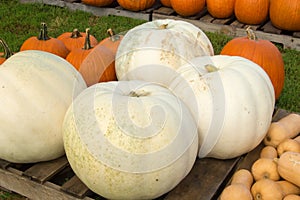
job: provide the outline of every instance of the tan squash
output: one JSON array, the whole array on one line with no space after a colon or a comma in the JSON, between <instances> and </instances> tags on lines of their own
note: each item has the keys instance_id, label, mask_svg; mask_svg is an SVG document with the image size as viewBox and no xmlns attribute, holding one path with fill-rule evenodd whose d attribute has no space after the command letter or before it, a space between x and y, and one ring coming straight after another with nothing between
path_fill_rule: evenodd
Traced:
<instances>
[{"instance_id":1,"label":"tan squash","mask_svg":"<svg viewBox=\"0 0 300 200\"><path fill-rule=\"evenodd\" d=\"M273 159L278 157L277 150L275 147L271 146L267 146L263 147L263 148L260 153L260 158L266 158Z\"/></svg>"},{"instance_id":2,"label":"tan squash","mask_svg":"<svg viewBox=\"0 0 300 200\"><path fill-rule=\"evenodd\" d=\"M251 167L251 171L255 181L257 181L263 179L270 179L276 181L280 179L280 176L277 170L277 164L273 159L267 158L260 158L256 160Z\"/></svg>"},{"instance_id":3,"label":"tan squash","mask_svg":"<svg viewBox=\"0 0 300 200\"><path fill-rule=\"evenodd\" d=\"M279 156L280 156L285 152L290 151L300 153L300 143L293 139L289 139L291 138L287 139L280 143L277 147L277 151Z\"/></svg>"},{"instance_id":4,"label":"tan squash","mask_svg":"<svg viewBox=\"0 0 300 200\"><path fill-rule=\"evenodd\" d=\"M277 159L278 171L279 175L284 179L300 187L300 153L294 152L288 151L290 152L285 152Z\"/></svg>"},{"instance_id":5,"label":"tan squash","mask_svg":"<svg viewBox=\"0 0 300 200\"><path fill-rule=\"evenodd\" d=\"M276 147L280 144L279 143L286 139L295 137L299 134L300 130L300 115L295 113L292 113L288 115L279 120L279 121L271 123L270 127L264 139L264 144Z\"/></svg>"},{"instance_id":6,"label":"tan squash","mask_svg":"<svg viewBox=\"0 0 300 200\"><path fill-rule=\"evenodd\" d=\"M253 183L253 177L250 171L246 169L240 169L234 173L232 177L231 184L242 184L246 186L246 188L250 189Z\"/></svg>"},{"instance_id":7,"label":"tan squash","mask_svg":"<svg viewBox=\"0 0 300 200\"><path fill-rule=\"evenodd\" d=\"M223 191L220 196L219 200L253 200L250 190L244 185L242 184L233 184L228 186L223 190Z\"/></svg>"},{"instance_id":8,"label":"tan squash","mask_svg":"<svg viewBox=\"0 0 300 200\"><path fill-rule=\"evenodd\" d=\"M254 199L255 200L282 200L284 196L284 194L279 184L276 182L270 179L262 179L258 181L257 181L252 185L251 190L252 195Z\"/></svg>"},{"instance_id":9,"label":"tan squash","mask_svg":"<svg viewBox=\"0 0 300 200\"><path fill-rule=\"evenodd\" d=\"M300 143L300 135L298 136L293 139L299 143Z\"/></svg>"},{"instance_id":10,"label":"tan squash","mask_svg":"<svg viewBox=\"0 0 300 200\"><path fill-rule=\"evenodd\" d=\"M286 196L285 196L283 200L300 200L300 196L298 195L291 194Z\"/></svg>"},{"instance_id":11,"label":"tan squash","mask_svg":"<svg viewBox=\"0 0 300 200\"><path fill-rule=\"evenodd\" d=\"M292 194L299 195L300 193L300 188L292 183L288 181L284 180L279 180L281 181L277 181L277 182L280 186L285 196Z\"/></svg>"}]
</instances>

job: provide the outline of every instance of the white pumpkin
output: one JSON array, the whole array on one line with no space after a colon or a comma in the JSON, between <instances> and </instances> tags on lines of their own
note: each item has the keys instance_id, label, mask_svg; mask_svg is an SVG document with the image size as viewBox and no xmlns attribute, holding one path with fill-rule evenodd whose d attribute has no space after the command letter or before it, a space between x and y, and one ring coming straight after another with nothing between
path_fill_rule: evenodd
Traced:
<instances>
[{"instance_id":1,"label":"white pumpkin","mask_svg":"<svg viewBox=\"0 0 300 200\"><path fill-rule=\"evenodd\" d=\"M156 84L138 81L119 81L117 82L104 82L96 84L83 91L75 100L66 114L63 129L64 143L67 157L72 168L77 176L94 192L108 199L153 199L171 190L189 173L196 159L198 150L198 136L196 124L190 112L180 100L166 88Z\"/></svg>"},{"instance_id":2,"label":"white pumpkin","mask_svg":"<svg viewBox=\"0 0 300 200\"><path fill-rule=\"evenodd\" d=\"M46 52L34 50L29 50L16 53L8 59L1 65L0 72L0 154L0 158L11 162L22 163L27 163L50 160L64 155L64 150L62 136L62 125L65 113L72 101L86 86L84 81L80 74L76 71L72 65L63 59L53 54Z\"/></svg>"},{"instance_id":3,"label":"white pumpkin","mask_svg":"<svg viewBox=\"0 0 300 200\"><path fill-rule=\"evenodd\" d=\"M201 29L190 23L185 21L168 19L161 19L148 22L135 27L128 31L123 38L118 48L115 61L116 73L118 80L141 80L160 83L167 86L176 74L176 69L186 63L192 58L205 55L214 55L212 44L206 35Z\"/></svg>"},{"instance_id":4,"label":"white pumpkin","mask_svg":"<svg viewBox=\"0 0 300 200\"><path fill-rule=\"evenodd\" d=\"M212 157L222 159L227 159L239 156L255 148L263 139L270 125L275 102L274 89L268 76L261 67L249 60L241 57L233 56L209 56L199 57L192 59L190 64L185 65L178 70L179 76L171 83L170 88L189 108L198 124L199 140L200 147L198 155L200 158L205 157Z\"/></svg>"}]
</instances>

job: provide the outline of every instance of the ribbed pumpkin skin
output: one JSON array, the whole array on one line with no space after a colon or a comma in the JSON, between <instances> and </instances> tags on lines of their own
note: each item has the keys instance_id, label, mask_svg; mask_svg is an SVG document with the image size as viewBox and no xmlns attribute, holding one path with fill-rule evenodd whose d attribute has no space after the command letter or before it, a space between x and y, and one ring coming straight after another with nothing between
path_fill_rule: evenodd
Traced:
<instances>
[{"instance_id":1,"label":"ribbed pumpkin skin","mask_svg":"<svg viewBox=\"0 0 300 200\"><path fill-rule=\"evenodd\" d=\"M175 11L177 13L182 16L186 17L194 15L198 13L204 9L205 5L205 0L184 0L186 1L178 0L170 0L172 7Z\"/></svg>"},{"instance_id":2,"label":"ribbed pumpkin skin","mask_svg":"<svg viewBox=\"0 0 300 200\"><path fill-rule=\"evenodd\" d=\"M89 5L97 6L100 7L107 6L113 3L115 1L113 0L81 0L82 3Z\"/></svg>"},{"instance_id":3,"label":"ribbed pumpkin skin","mask_svg":"<svg viewBox=\"0 0 300 200\"><path fill-rule=\"evenodd\" d=\"M167 7L171 7L171 3L170 0L160 0L161 4Z\"/></svg>"},{"instance_id":4,"label":"ribbed pumpkin skin","mask_svg":"<svg viewBox=\"0 0 300 200\"><path fill-rule=\"evenodd\" d=\"M300 0L272 0L270 3L270 19L273 25L276 27L280 29L291 31L300 31Z\"/></svg>"},{"instance_id":5,"label":"ribbed pumpkin skin","mask_svg":"<svg viewBox=\"0 0 300 200\"><path fill-rule=\"evenodd\" d=\"M241 56L253 61L262 67L266 72L269 76L273 85L275 92L275 98L278 99L280 95L284 85L284 79L285 75L284 68L284 64L282 56L276 46L267 40L253 40L246 37L238 37L228 42L223 48L220 54L222 55Z\"/></svg>"},{"instance_id":6,"label":"ribbed pumpkin skin","mask_svg":"<svg viewBox=\"0 0 300 200\"><path fill-rule=\"evenodd\" d=\"M67 32L63 33L56 38L60 40L61 40L69 50L70 51L76 48L82 48L84 44L85 40L86 34L85 32L78 32L78 34L80 34L73 37L72 35L75 30L72 32ZM96 46L98 44L98 40L92 35L90 35L90 39L91 43L92 46Z\"/></svg>"},{"instance_id":7,"label":"ribbed pumpkin skin","mask_svg":"<svg viewBox=\"0 0 300 200\"><path fill-rule=\"evenodd\" d=\"M117 1L122 8L132 11L141 11L149 8L154 5L155 1L156 0L117 0Z\"/></svg>"},{"instance_id":8,"label":"ribbed pumpkin skin","mask_svg":"<svg viewBox=\"0 0 300 200\"><path fill-rule=\"evenodd\" d=\"M234 8L235 0L206 0L206 4L209 14L216 18L228 18L233 15L234 11Z\"/></svg>"},{"instance_id":9,"label":"ribbed pumpkin skin","mask_svg":"<svg viewBox=\"0 0 300 200\"><path fill-rule=\"evenodd\" d=\"M252 25L256 25L260 24L267 19L267 18L269 11L269 1L271 0L236 0L235 3L234 12L237 19L242 23Z\"/></svg>"}]
</instances>

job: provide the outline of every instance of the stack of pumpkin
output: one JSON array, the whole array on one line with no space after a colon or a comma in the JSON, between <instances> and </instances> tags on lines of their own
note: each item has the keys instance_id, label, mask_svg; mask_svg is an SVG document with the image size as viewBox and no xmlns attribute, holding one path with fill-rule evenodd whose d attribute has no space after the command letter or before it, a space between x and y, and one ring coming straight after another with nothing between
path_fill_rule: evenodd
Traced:
<instances>
[{"instance_id":1,"label":"stack of pumpkin","mask_svg":"<svg viewBox=\"0 0 300 200\"><path fill-rule=\"evenodd\" d=\"M115 52L102 44L96 44L86 56L84 51L88 51L92 43L92 38L87 28L84 38L84 49L69 49L67 43L55 38L48 38L46 24L42 25L40 37L46 39L38 42L57 41L65 47L63 56L58 56L43 49L30 50L25 48L28 41L24 42L20 52L13 55L2 64L0 70L0 102L2 106L0 110L0 158L13 162L25 163L50 160L66 154L72 168L76 174L91 190L109 199L152 199L160 196L174 188L191 170L196 158L211 157L221 159L227 159L239 156L255 148L264 138L271 123L275 100L279 96L283 86L284 72L281 54L275 46L268 41L246 38L237 38L231 41L231 52L223 51L222 55L215 55L211 42L202 30L188 22L165 19L147 22L128 31L116 46ZM237 52L245 52L248 48L252 49L249 59ZM266 44L270 47L270 54L260 53ZM116 79L101 79L106 71ZM79 65L72 61L72 55L83 60ZM77 30L70 34L77 38ZM47 46L53 48L50 42Z\"/></svg>"},{"instance_id":2,"label":"stack of pumpkin","mask_svg":"<svg viewBox=\"0 0 300 200\"><path fill-rule=\"evenodd\" d=\"M300 115L295 113L291 113L274 123L273 121L263 142L265 145L260 152L259 158L255 160L250 169L240 169L234 173L230 183L223 191L220 197L220 200L263 200L300 200L300 140Z\"/></svg>"}]
</instances>

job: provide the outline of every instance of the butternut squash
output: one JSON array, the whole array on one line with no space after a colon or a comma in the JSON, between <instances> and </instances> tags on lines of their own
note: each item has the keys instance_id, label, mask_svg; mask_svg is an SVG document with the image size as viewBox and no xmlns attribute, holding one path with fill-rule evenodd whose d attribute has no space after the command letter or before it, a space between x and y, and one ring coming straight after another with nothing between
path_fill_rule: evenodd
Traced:
<instances>
[{"instance_id":1,"label":"butternut squash","mask_svg":"<svg viewBox=\"0 0 300 200\"><path fill-rule=\"evenodd\" d=\"M281 156L284 152L289 151L300 153L300 143L293 139L292 139L288 138L290 139L286 139L280 143L279 144L277 147L277 151L279 156Z\"/></svg>"},{"instance_id":2,"label":"butternut squash","mask_svg":"<svg viewBox=\"0 0 300 200\"><path fill-rule=\"evenodd\" d=\"M300 143L300 135L296 137L295 136L294 140Z\"/></svg>"},{"instance_id":3,"label":"butternut squash","mask_svg":"<svg viewBox=\"0 0 300 200\"><path fill-rule=\"evenodd\" d=\"M260 154L260 158L266 158L273 159L278 157L276 148L272 146L266 146L261 150Z\"/></svg>"},{"instance_id":4,"label":"butternut squash","mask_svg":"<svg viewBox=\"0 0 300 200\"><path fill-rule=\"evenodd\" d=\"M266 135L263 141L265 145L268 145L276 147L280 144L279 143L286 139L295 137L299 134L300 130L300 115L295 113L292 113L282 118L278 121L276 122L272 122Z\"/></svg>"},{"instance_id":5,"label":"butternut squash","mask_svg":"<svg viewBox=\"0 0 300 200\"><path fill-rule=\"evenodd\" d=\"M280 176L277 170L277 163L273 160L275 159L265 158L260 158L256 160L251 167L251 171L255 181L257 181L261 179L270 179L276 181L280 179Z\"/></svg>"},{"instance_id":6,"label":"butternut squash","mask_svg":"<svg viewBox=\"0 0 300 200\"><path fill-rule=\"evenodd\" d=\"M284 152L277 160L276 158L278 167L277 169L280 176L284 179L300 187L300 153L288 151L289 152Z\"/></svg>"},{"instance_id":7,"label":"butternut squash","mask_svg":"<svg viewBox=\"0 0 300 200\"><path fill-rule=\"evenodd\" d=\"M279 184L276 182L270 179L260 179L253 184L251 188L251 192L254 199L255 200L282 200L284 196L284 194Z\"/></svg>"},{"instance_id":8,"label":"butternut squash","mask_svg":"<svg viewBox=\"0 0 300 200\"><path fill-rule=\"evenodd\" d=\"M300 188L292 183L288 181L284 180L279 180L281 181L277 181L277 182L280 186L285 196L288 195L292 194L299 195L300 193Z\"/></svg>"},{"instance_id":9,"label":"butternut squash","mask_svg":"<svg viewBox=\"0 0 300 200\"><path fill-rule=\"evenodd\" d=\"M290 194L292 195L289 195L285 196L283 200L300 200L300 196L298 195Z\"/></svg>"},{"instance_id":10,"label":"butternut squash","mask_svg":"<svg viewBox=\"0 0 300 200\"><path fill-rule=\"evenodd\" d=\"M234 173L232 177L231 184L241 184L245 185L245 187L249 189L249 191L253 183L253 177L250 171L246 169L240 169Z\"/></svg>"}]
</instances>

